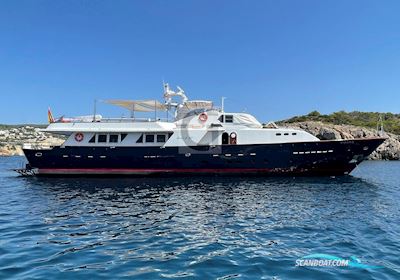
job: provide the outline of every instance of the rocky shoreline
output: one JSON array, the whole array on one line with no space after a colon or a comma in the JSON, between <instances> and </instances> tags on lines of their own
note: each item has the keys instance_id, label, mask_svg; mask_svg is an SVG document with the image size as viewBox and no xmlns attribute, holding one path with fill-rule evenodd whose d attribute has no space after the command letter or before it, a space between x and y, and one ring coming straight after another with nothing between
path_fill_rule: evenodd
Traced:
<instances>
[{"instance_id":1,"label":"rocky shoreline","mask_svg":"<svg viewBox=\"0 0 400 280\"><path fill-rule=\"evenodd\" d=\"M14 128L0 129L0 156L8 156L23 155L22 146L25 144L52 146L59 145L66 139L63 137L41 132L39 128L30 126L21 126L23 127ZM376 137L379 136L376 130L360 127L348 125L336 125L319 122L307 121L308 122L286 123L281 123L278 125L287 127L298 128L305 130L322 140L345 139ZM376 151L371 154L370 159L375 160L400 160L400 135L385 133L384 136L388 138Z\"/></svg>"},{"instance_id":2,"label":"rocky shoreline","mask_svg":"<svg viewBox=\"0 0 400 280\"><path fill-rule=\"evenodd\" d=\"M305 121L307 122L284 123L280 123L281 126L296 128L302 129L312 134L322 140L347 139L363 138L380 137L377 131L373 129L349 125L337 125L311 121ZM370 155L369 159L374 160L400 160L400 135L389 133L383 133L382 136L388 139L383 143Z\"/></svg>"}]
</instances>

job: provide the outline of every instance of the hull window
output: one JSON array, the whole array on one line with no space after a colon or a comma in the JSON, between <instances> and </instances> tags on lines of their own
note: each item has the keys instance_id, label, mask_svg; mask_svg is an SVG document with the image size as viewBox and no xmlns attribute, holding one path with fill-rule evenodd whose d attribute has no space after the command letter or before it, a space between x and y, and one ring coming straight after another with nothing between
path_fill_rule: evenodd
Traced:
<instances>
[{"instance_id":1,"label":"hull window","mask_svg":"<svg viewBox=\"0 0 400 280\"><path fill-rule=\"evenodd\" d=\"M154 141L154 135L152 134L147 135L145 136L146 142L147 143L153 143Z\"/></svg>"},{"instance_id":2,"label":"hull window","mask_svg":"<svg viewBox=\"0 0 400 280\"><path fill-rule=\"evenodd\" d=\"M116 134L111 134L109 137L109 142L112 143L118 143L118 136L120 135Z\"/></svg>"},{"instance_id":3,"label":"hull window","mask_svg":"<svg viewBox=\"0 0 400 280\"><path fill-rule=\"evenodd\" d=\"M222 135L222 145L226 145L229 144L229 137L228 133L224 132Z\"/></svg>"},{"instance_id":4,"label":"hull window","mask_svg":"<svg viewBox=\"0 0 400 280\"><path fill-rule=\"evenodd\" d=\"M107 134L99 134L98 137L98 143L106 143L107 141Z\"/></svg>"},{"instance_id":5,"label":"hull window","mask_svg":"<svg viewBox=\"0 0 400 280\"><path fill-rule=\"evenodd\" d=\"M164 135L157 135L157 141L158 143L162 143L166 142L166 136Z\"/></svg>"}]
</instances>

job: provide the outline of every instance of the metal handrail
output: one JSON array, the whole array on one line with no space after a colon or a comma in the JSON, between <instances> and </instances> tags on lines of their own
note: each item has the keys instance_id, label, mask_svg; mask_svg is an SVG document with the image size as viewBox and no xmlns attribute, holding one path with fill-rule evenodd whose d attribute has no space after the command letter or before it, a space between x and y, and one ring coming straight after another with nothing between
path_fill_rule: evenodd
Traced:
<instances>
[{"instance_id":1,"label":"metal handrail","mask_svg":"<svg viewBox=\"0 0 400 280\"><path fill-rule=\"evenodd\" d=\"M90 123L94 122L101 123L128 123L133 122L131 123L140 122L152 122L163 121L167 122L170 121L166 118L156 118L158 119L150 118L102 118L102 119L94 121L84 120L73 120L69 122L72 123ZM61 123L63 122L59 122L57 123Z\"/></svg>"}]
</instances>

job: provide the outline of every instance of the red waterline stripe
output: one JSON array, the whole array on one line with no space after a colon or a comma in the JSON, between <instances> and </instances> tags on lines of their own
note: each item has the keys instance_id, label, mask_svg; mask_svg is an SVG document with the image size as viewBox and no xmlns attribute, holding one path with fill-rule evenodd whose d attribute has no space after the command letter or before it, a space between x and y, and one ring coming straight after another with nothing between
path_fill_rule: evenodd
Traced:
<instances>
[{"instance_id":1,"label":"red waterline stripe","mask_svg":"<svg viewBox=\"0 0 400 280\"><path fill-rule=\"evenodd\" d=\"M39 173L43 174L58 173L84 173L88 174L92 173L97 174L108 174L112 173L116 174L121 173L160 173L158 172L167 173L194 173L198 172L209 173L223 173L246 172L267 172L271 169L260 168L262 169L256 168L244 168L216 169L206 169L202 168L196 169L114 169L110 168L78 169L74 168L66 169L53 168L49 169L45 169L39 169Z\"/></svg>"}]
</instances>

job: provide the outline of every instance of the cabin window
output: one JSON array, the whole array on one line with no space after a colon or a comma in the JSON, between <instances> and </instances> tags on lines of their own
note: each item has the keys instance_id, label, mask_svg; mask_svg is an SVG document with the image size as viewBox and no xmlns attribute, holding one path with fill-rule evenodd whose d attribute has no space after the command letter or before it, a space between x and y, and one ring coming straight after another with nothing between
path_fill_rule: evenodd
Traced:
<instances>
[{"instance_id":1,"label":"cabin window","mask_svg":"<svg viewBox=\"0 0 400 280\"><path fill-rule=\"evenodd\" d=\"M217 119L222 123L224 122L224 115L222 115Z\"/></svg>"},{"instance_id":2,"label":"cabin window","mask_svg":"<svg viewBox=\"0 0 400 280\"><path fill-rule=\"evenodd\" d=\"M89 143L95 143L96 137L96 135L93 135L91 139L90 138Z\"/></svg>"},{"instance_id":3,"label":"cabin window","mask_svg":"<svg viewBox=\"0 0 400 280\"><path fill-rule=\"evenodd\" d=\"M284 133L284 135L289 135L289 133Z\"/></svg>"},{"instance_id":4,"label":"cabin window","mask_svg":"<svg viewBox=\"0 0 400 280\"><path fill-rule=\"evenodd\" d=\"M281 136L281 133L276 133L276 136Z\"/></svg>"},{"instance_id":5,"label":"cabin window","mask_svg":"<svg viewBox=\"0 0 400 280\"><path fill-rule=\"evenodd\" d=\"M225 115L225 123L233 123L233 115Z\"/></svg>"},{"instance_id":6,"label":"cabin window","mask_svg":"<svg viewBox=\"0 0 400 280\"><path fill-rule=\"evenodd\" d=\"M98 137L98 143L106 143L107 141L107 134L99 134Z\"/></svg>"},{"instance_id":7,"label":"cabin window","mask_svg":"<svg viewBox=\"0 0 400 280\"><path fill-rule=\"evenodd\" d=\"M117 134L111 134L109 137L109 142L112 143L118 143L118 139L119 135Z\"/></svg>"},{"instance_id":8,"label":"cabin window","mask_svg":"<svg viewBox=\"0 0 400 280\"><path fill-rule=\"evenodd\" d=\"M164 135L157 135L157 142L162 143L166 142L166 136Z\"/></svg>"},{"instance_id":9,"label":"cabin window","mask_svg":"<svg viewBox=\"0 0 400 280\"><path fill-rule=\"evenodd\" d=\"M136 142L137 143L143 143L143 134L141 134L141 135Z\"/></svg>"},{"instance_id":10,"label":"cabin window","mask_svg":"<svg viewBox=\"0 0 400 280\"><path fill-rule=\"evenodd\" d=\"M168 139L172 137L171 136L174 134L172 133L168 133Z\"/></svg>"},{"instance_id":11,"label":"cabin window","mask_svg":"<svg viewBox=\"0 0 400 280\"><path fill-rule=\"evenodd\" d=\"M149 143L154 142L154 138L155 138L153 134L147 134L145 138L146 139L146 143Z\"/></svg>"},{"instance_id":12,"label":"cabin window","mask_svg":"<svg viewBox=\"0 0 400 280\"><path fill-rule=\"evenodd\" d=\"M128 133L122 133L121 136L121 142L126 138L127 134Z\"/></svg>"},{"instance_id":13,"label":"cabin window","mask_svg":"<svg viewBox=\"0 0 400 280\"><path fill-rule=\"evenodd\" d=\"M292 135L297 135L297 133L292 133Z\"/></svg>"},{"instance_id":14,"label":"cabin window","mask_svg":"<svg viewBox=\"0 0 400 280\"><path fill-rule=\"evenodd\" d=\"M229 144L229 134L225 132L222 134L222 145L226 145Z\"/></svg>"}]
</instances>

